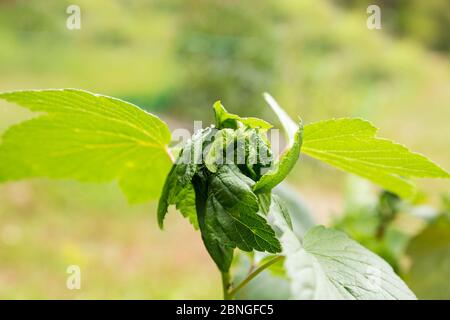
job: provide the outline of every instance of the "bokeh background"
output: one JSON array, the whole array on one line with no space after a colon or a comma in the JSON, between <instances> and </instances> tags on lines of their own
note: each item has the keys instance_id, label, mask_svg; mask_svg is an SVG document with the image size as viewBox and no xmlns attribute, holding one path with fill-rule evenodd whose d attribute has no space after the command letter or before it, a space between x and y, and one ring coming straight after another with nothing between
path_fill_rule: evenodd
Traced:
<instances>
[{"instance_id":1,"label":"bokeh background","mask_svg":"<svg viewBox=\"0 0 450 320\"><path fill-rule=\"evenodd\" d=\"M450 2L446 0L347 1L343 0L266 0L252 1L224 0L160 0L148 1L126 0L70 1L0 0L0 90L74 87L126 99L160 116L174 129L182 127L192 128L194 120L212 121L211 104L219 98L229 110L244 115L260 116L276 124L276 120L260 96L263 91L271 92L292 117L301 116L306 123L331 117L360 116L370 119L380 128L380 135L400 142L430 157L445 168L450 170ZM130 206L115 184L95 185L41 179L31 181L8 183L0 186L0 298L180 298L221 298L220 277L203 247L199 234L178 214L169 214L165 232L156 226L155 203ZM288 180L303 197L317 222L328 224L345 211L348 186L347 175L305 157ZM440 196L449 190L448 181L418 181L427 204L438 206ZM0 132L31 115L22 109L2 102L0 106ZM74 263L82 269L82 289L70 291L66 287L66 268ZM382 15L382 30L369 30L366 26L368 4L379 4ZM81 7L81 30L68 30L66 9L71 3ZM442 282L450 284L450 263L448 273Z\"/></svg>"}]
</instances>

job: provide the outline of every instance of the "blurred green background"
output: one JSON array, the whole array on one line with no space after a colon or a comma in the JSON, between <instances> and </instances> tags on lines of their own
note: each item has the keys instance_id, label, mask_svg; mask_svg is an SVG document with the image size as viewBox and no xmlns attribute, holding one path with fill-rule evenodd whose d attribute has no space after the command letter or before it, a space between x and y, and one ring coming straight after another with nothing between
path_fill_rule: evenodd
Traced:
<instances>
[{"instance_id":1,"label":"blurred green background","mask_svg":"<svg viewBox=\"0 0 450 320\"><path fill-rule=\"evenodd\" d=\"M0 0L0 90L74 87L126 99L158 115L167 121L172 130L180 127L193 128L193 120L212 121L211 104L219 98L229 110L244 115L258 116L277 123L260 96L263 91L269 91L292 116L300 116L307 122L333 117L360 116L370 119L380 128L380 135L396 140L428 156L445 168L450 170L450 1L393 0L389 1L303 0L218 1L194 0L177 1L87 0L68 1ZM164 233L157 228L154 203L138 206L128 205L116 185L89 185L66 181L35 180L0 185L0 298L221 298L220 277L202 245L200 237L179 215L170 214ZM306 201L317 221L327 224L344 210L346 175L305 157L289 179ZM30 116L28 111L0 102L0 131ZM428 203L436 204L440 195L448 190L448 181L419 181ZM82 272L82 290L67 290L66 285L66 267L79 264ZM377 4L382 8L382 30L369 30L366 26L368 4ZM66 29L67 8L71 3L81 7L81 30Z\"/></svg>"}]
</instances>

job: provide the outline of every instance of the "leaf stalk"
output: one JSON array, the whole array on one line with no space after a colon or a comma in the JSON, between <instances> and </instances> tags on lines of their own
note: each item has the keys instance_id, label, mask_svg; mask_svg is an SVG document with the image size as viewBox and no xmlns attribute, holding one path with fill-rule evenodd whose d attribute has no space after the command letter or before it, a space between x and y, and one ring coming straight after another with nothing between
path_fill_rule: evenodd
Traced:
<instances>
[{"instance_id":1,"label":"leaf stalk","mask_svg":"<svg viewBox=\"0 0 450 320\"><path fill-rule=\"evenodd\" d=\"M263 271L284 258L283 256L277 256L263 264L257 268L252 272L238 285L227 293L227 295L228 299L232 299L236 294L236 293L244 287L253 279Z\"/></svg>"}]
</instances>

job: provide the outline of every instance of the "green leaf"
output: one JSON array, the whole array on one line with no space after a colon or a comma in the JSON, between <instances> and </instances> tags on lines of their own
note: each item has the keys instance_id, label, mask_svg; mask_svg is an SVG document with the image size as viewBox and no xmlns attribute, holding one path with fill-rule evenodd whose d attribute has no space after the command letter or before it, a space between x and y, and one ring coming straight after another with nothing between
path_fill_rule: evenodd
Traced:
<instances>
[{"instance_id":1,"label":"green leaf","mask_svg":"<svg viewBox=\"0 0 450 320\"><path fill-rule=\"evenodd\" d=\"M384 188L403 197L412 197L415 193L415 186L404 178L416 177L449 178L450 176L447 172L422 155L409 151L406 147L388 140L376 137L377 129L367 121L356 118L342 118L313 123L305 126L304 130L302 151L306 154L346 171L353 173L368 179L380 185Z\"/></svg>"},{"instance_id":2,"label":"green leaf","mask_svg":"<svg viewBox=\"0 0 450 320\"><path fill-rule=\"evenodd\" d=\"M210 177L207 203L205 216L206 226L215 239L224 245L231 247L237 247L242 250L247 251L257 250L275 253L281 250L280 243L276 238L274 232L263 217L258 214L259 208L258 198L251 190L253 181L242 174L236 166L231 166L225 165L220 167L216 174Z\"/></svg>"},{"instance_id":3,"label":"green leaf","mask_svg":"<svg viewBox=\"0 0 450 320\"><path fill-rule=\"evenodd\" d=\"M417 189L413 183L405 179L411 177L450 178L450 174L422 155L409 151L406 147L388 140L376 137L377 129L367 121L356 118L342 118L312 123L304 127L302 151L306 154L343 170L366 178L388 190L406 198L414 197ZM269 94L264 93L264 97L272 109L277 115L284 127L290 141L298 128L295 123Z\"/></svg>"},{"instance_id":4,"label":"green leaf","mask_svg":"<svg viewBox=\"0 0 450 320\"><path fill-rule=\"evenodd\" d=\"M177 170L177 165L174 165L171 170L165 182L162 193L160 197L157 212L158 223L161 229L163 228L164 219L170 205L176 205L176 208L181 212L184 217L187 217L196 230L198 227L197 214L195 206L195 192L192 184L190 181L186 184L181 184Z\"/></svg>"},{"instance_id":5,"label":"green leaf","mask_svg":"<svg viewBox=\"0 0 450 320\"><path fill-rule=\"evenodd\" d=\"M165 216L168 211L169 204L174 204L173 199L173 191L172 191L174 187L177 183L176 166L173 166L166 179L163 188L159 201L157 211L157 217L159 226L162 230L163 227Z\"/></svg>"},{"instance_id":6,"label":"green leaf","mask_svg":"<svg viewBox=\"0 0 450 320\"><path fill-rule=\"evenodd\" d=\"M295 140L294 138L299 129L298 126L276 101L268 92L263 93L263 97L279 119L284 128L287 138L289 142L289 148Z\"/></svg>"},{"instance_id":7,"label":"green leaf","mask_svg":"<svg viewBox=\"0 0 450 320\"><path fill-rule=\"evenodd\" d=\"M294 232L301 240L307 231L311 228L317 224L311 214L309 210L307 205L303 199L301 194L298 193L295 189L285 182L283 182L273 189L273 194L278 196L284 203L291 219Z\"/></svg>"},{"instance_id":8,"label":"green leaf","mask_svg":"<svg viewBox=\"0 0 450 320\"><path fill-rule=\"evenodd\" d=\"M450 299L450 286L448 281L450 273L450 218L442 216L437 220L423 230L419 235L412 239L406 251L406 253L412 266L406 276L407 282L420 299Z\"/></svg>"},{"instance_id":9,"label":"green leaf","mask_svg":"<svg viewBox=\"0 0 450 320\"><path fill-rule=\"evenodd\" d=\"M263 96L282 124L284 128L288 142L286 149L275 163L273 168L264 174L259 181L255 185L253 190L257 193L263 193L268 192L284 180L293 168L299 158L303 139L303 126L301 121L299 125L294 122L278 104L270 94L264 92Z\"/></svg>"},{"instance_id":10,"label":"green leaf","mask_svg":"<svg viewBox=\"0 0 450 320\"><path fill-rule=\"evenodd\" d=\"M291 298L296 299L414 299L415 296L385 261L350 238L343 232L318 226L311 228L305 235L302 242L289 226L282 214L272 202L267 219L275 230L283 248L282 253L285 257L285 268L291 283Z\"/></svg>"},{"instance_id":11,"label":"green leaf","mask_svg":"<svg viewBox=\"0 0 450 320\"><path fill-rule=\"evenodd\" d=\"M302 138L303 128L301 124L300 125L294 136L289 148L282 154L280 158L275 164L273 169L272 169L262 176L260 180L256 183L254 187L254 191L258 193L264 192L268 192L284 180L293 168L297 161L299 157L302 144Z\"/></svg>"},{"instance_id":12,"label":"green leaf","mask_svg":"<svg viewBox=\"0 0 450 320\"><path fill-rule=\"evenodd\" d=\"M133 105L120 100L75 89L63 89L61 90L21 91L0 93L0 98L40 113L38 117L21 123L12 127L3 135L0 147L0 181L15 180L32 177L69 178L90 182L103 182L118 180L122 189L130 201L137 202L153 199L160 195L164 180L171 165L171 160L167 150L167 145L170 140L170 133L166 124L157 117L146 112Z\"/></svg>"},{"instance_id":13,"label":"green leaf","mask_svg":"<svg viewBox=\"0 0 450 320\"><path fill-rule=\"evenodd\" d=\"M331 229L327 229L322 226L318 226L309 230L303 240L303 244L283 235L285 240L284 246L286 257L285 265L288 275L291 280L292 298L299 299L355 299L359 300L374 299L415 299L415 296L399 277L395 274L390 265L375 254L366 249L350 238L343 232Z\"/></svg>"},{"instance_id":14,"label":"green leaf","mask_svg":"<svg viewBox=\"0 0 450 320\"><path fill-rule=\"evenodd\" d=\"M164 221L169 205L176 205L176 208L186 217L188 218L196 230L198 228L197 215L195 207L195 192L191 182L194 176L198 171L198 167L202 162L202 156L204 144L209 142L215 132L210 127L197 131L181 150L180 154L167 177L163 189L159 202L157 211L158 223L162 230Z\"/></svg>"},{"instance_id":15,"label":"green leaf","mask_svg":"<svg viewBox=\"0 0 450 320\"><path fill-rule=\"evenodd\" d=\"M278 210L281 215L285 220L289 228L293 230L293 226L290 214L287 206L285 202L277 195L273 194L272 196L273 208L277 208L275 209Z\"/></svg>"},{"instance_id":16,"label":"green leaf","mask_svg":"<svg viewBox=\"0 0 450 320\"><path fill-rule=\"evenodd\" d=\"M272 153L270 149L270 145L264 133L262 133L257 129L246 129L244 133L238 136L238 146L242 144L244 145L246 151L245 154L245 167L241 165L240 168L245 170L254 181L259 180L266 169L271 167L273 163ZM241 143L243 139L244 143Z\"/></svg>"},{"instance_id":17,"label":"green leaf","mask_svg":"<svg viewBox=\"0 0 450 320\"><path fill-rule=\"evenodd\" d=\"M206 145L211 142L212 137L214 136L215 132L211 127L207 127L196 132L188 142L187 142L176 161L177 168L176 171L182 185L183 186L190 182L198 170L198 166L203 163L203 153Z\"/></svg>"},{"instance_id":18,"label":"green leaf","mask_svg":"<svg viewBox=\"0 0 450 320\"><path fill-rule=\"evenodd\" d=\"M227 272L230 268L233 258L233 248L222 244L217 238L214 232L210 227L206 220L207 177L202 174L194 176L193 185L195 190L196 206L198 222L204 244L211 257L221 272Z\"/></svg>"},{"instance_id":19,"label":"green leaf","mask_svg":"<svg viewBox=\"0 0 450 320\"><path fill-rule=\"evenodd\" d=\"M218 241L208 229L204 220L204 216L200 213L198 216L199 224L202 236L203 241L206 248L211 257L219 269L223 272L227 272L230 268L233 258L233 248L228 246L223 245L220 241Z\"/></svg>"},{"instance_id":20,"label":"green leaf","mask_svg":"<svg viewBox=\"0 0 450 320\"><path fill-rule=\"evenodd\" d=\"M198 228L197 214L195 206L195 192L192 183L189 183L178 195L176 202L176 208L181 212L184 217L189 219L190 223L193 225L195 229L199 229Z\"/></svg>"},{"instance_id":21,"label":"green leaf","mask_svg":"<svg viewBox=\"0 0 450 320\"><path fill-rule=\"evenodd\" d=\"M224 128L238 129L242 124L250 128L258 128L262 130L262 131L266 131L273 127L271 124L261 119L252 117L244 118L239 116L235 114L228 113L221 103L222 102L218 101L214 103L213 107L215 111L216 123L217 128L221 129Z\"/></svg>"},{"instance_id":22,"label":"green leaf","mask_svg":"<svg viewBox=\"0 0 450 320\"><path fill-rule=\"evenodd\" d=\"M217 170L218 165L224 164L226 161L226 153L229 146L233 144L235 137L235 131L231 129L223 129L216 132L214 136L214 140L211 144L209 149L206 155L204 162L209 171L215 173Z\"/></svg>"},{"instance_id":23,"label":"green leaf","mask_svg":"<svg viewBox=\"0 0 450 320\"><path fill-rule=\"evenodd\" d=\"M263 213L267 216L275 216L280 217L284 220L283 228L285 225L288 229L293 230L293 226L291 218L288 207L284 200L279 196L270 192L261 194L257 194L260 202L260 208Z\"/></svg>"}]
</instances>

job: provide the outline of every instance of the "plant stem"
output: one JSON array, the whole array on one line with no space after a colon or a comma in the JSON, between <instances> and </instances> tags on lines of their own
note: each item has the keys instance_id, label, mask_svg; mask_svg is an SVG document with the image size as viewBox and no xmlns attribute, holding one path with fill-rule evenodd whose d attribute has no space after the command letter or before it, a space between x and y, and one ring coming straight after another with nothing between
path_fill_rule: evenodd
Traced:
<instances>
[{"instance_id":1,"label":"plant stem","mask_svg":"<svg viewBox=\"0 0 450 320\"><path fill-rule=\"evenodd\" d=\"M241 289L247 285L250 281L263 271L272 265L284 258L283 256L278 256L268 261L256 269L252 272L238 285L230 291L227 293L228 299L229 299L233 298L236 293Z\"/></svg>"},{"instance_id":2,"label":"plant stem","mask_svg":"<svg viewBox=\"0 0 450 320\"><path fill-rule=\"evenodd\" d=\"M225 300L231 300L231 297L229 293L229 289L231 285L230 281L230 277L229 272L223 272L221 273L222 277L223 296L224 301Z\"/></svg>"}]
</instances>

